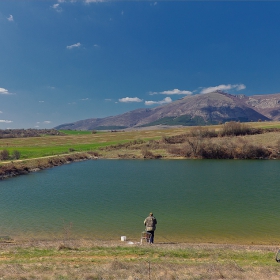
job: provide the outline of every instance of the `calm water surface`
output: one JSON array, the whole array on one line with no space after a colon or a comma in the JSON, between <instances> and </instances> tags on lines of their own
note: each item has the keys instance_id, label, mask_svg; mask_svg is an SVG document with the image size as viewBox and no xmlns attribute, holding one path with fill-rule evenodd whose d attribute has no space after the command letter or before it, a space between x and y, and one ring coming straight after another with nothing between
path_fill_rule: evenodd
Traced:
<instances>
[{"instance_id":1,"label":"calm water surface","mask_svg":"<svg viewBox=\"0 0 280 280\"><path fill-rule=\"evenodd\" d=\"M105 240L120 239L120 235L126 235L129 240L139 240L141 233L144 229L143 220L152 210L158 220L158 227L156 233L156 241L167 242L218 242L241 243L280 243L279 205L280 193L280 161L194 160L98 160L75 163L38 172L23 176L0 181L0 236L7 235L14 238L35 239L51 239L60 238L68 234L75 238L91 238Z\"/></svg>"}]
</instances>

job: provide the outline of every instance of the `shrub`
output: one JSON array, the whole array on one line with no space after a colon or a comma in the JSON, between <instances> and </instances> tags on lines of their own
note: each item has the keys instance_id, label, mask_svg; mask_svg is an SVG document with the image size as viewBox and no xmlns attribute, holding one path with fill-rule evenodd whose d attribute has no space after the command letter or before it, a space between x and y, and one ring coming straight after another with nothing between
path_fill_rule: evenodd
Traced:
<instances>
[{"instance_id":1,"label":"shrub","mask_svg":"<svg viewBox=\"0 0 280 280\"><path fill-rule=\"evenodd\" d=\"M231 121L224 124L220 133L220 136L237 136L242 135L253 134L251 128L245 124L241 124L240 122Z\"/></svg>"},{"instance_id":2,"label":"shrub","mask_svg":"<svg viewBox=\"0 0 280 280\"><path fill-rule=\"evenodd\" d=\"M5 149L1 151L0 154L0 159L3 160L8 160L9 158L9 151L6 149Z\"/></svg>"},{"instance_id":3,"label":"shrub","mask_svg":"<svg viewBox=\"0 0 280 280\"><path fill-rule=\"evenodd\" d=\"M180 147L176 146L172 146L168 147L167 152L168 150L168 153L178 156L185 157L190 157L192 154L192 152L189 145L185 144L184 145Z\"/></svg>"},{"instance_id":4,"label":"shrub","mask_svg":"<svg viewBox=\"0 0 280 280\"><path fill-rule=\"evenodd\" d=\"M187 146L186 147L189 152L190 150L190 155L196 157L200 157L201 155L201 150L203 143L203 139L200 137L190 137L186 139Z\"/></svg>"},{"instance_id":5,"label":"shrub","mask_svg":"<svg viewBox=\"0 0 280 280\"><path fill-rule=\"evenodd\" d=\"M251 144L249 144L243 147L243 153L238 155L241 156L238 158L245 159L264 159L269 157L271 153L270 151L263 147L256 146Z\"/></svg>"},{"instance_id":6,"label":"shrub","mask_svg":"<svg viewBox=\"0 0 280 280\"><path fill-rule=\"evenodd\" d=\"M202 158L209 159L232 159L233 157L232 153L231 152L226 146L221 143L214 143L208 142L207 144L202 147L201 148L201 154Z\"/></svg>"},{"instance_id":7,"label":"shrub","mask_svg":"<svg viewBox=\"0 0 280 280\"><path fill-rule=\"evenodd\" d=\"M199 127L196 127L191 129L189 134L191 135L189 136L195 137L210 138L217 137L218 135L218 133L213 129L209 130L211 129Z\"/></svg>"},{"instance_id":8,"label":"shrub","mask_svg":"<svg viewBox=\"0 0 280 280\"><path fill-rule=\"evenodd\" d=\"M96 151L90 151L87 153L95 157L99 157L101 155Z\"/></svg>"},{"instance_id":9,"label":"shrub","mask_svg":"<svg viewBox=\"0 0 280 280\"><path fill-rule=\"evenodd\" d=\"M185 134L180 134L182 135L169 136L171 137L163 136L162 138L162 142L168 144L175 144L182 143L186 142L187 135Z\"/></svg>"},{"instance_id":10,"label":"shrub","mask_svg":"<svg viewBox=\"0 0 280 280\"><path fill-rule=\"evenodd\" d=\"M154 154L145 147L142 149L142 154L144 159L157 159L163 157L160 155L156 155Z\"/></svg>"},{"instance_id":11,"label":"shrub","mask_svg":"<svg viewBox=\"0 0 280 280\"><path fill-rule=\"evenodd\" d=\"M19 151L18 150L14 150L12 154L12 158L17 160L18 159L19 159L21 155Z\"/></svg>"}]
</instances>

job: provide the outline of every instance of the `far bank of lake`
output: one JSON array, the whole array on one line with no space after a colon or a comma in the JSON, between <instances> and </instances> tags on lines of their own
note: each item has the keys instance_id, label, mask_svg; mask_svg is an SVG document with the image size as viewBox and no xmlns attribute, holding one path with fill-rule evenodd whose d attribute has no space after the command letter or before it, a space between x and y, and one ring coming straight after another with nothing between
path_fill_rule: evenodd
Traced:
<instances>
[{"instance_id":1,"label":"far bank of lake","mask_svg":"<svg viewBox=\"0 0 280 280\"><path fill-rule=\"evenodd\" d=\"M0 181L0 235L7 235L17 239L53 239L66 237L105 240L119 240L123 234L132 240L140 240L141 233L144 229L143 220L152 210L159 221L156 233L156 241L167 242L198 242L264 244L276 244L280 241L277 215L279 209L280 187L280 161L238 160L165 160L160 161L146 160L95 160L70 164Z\"/></svg>"}]
</instances>

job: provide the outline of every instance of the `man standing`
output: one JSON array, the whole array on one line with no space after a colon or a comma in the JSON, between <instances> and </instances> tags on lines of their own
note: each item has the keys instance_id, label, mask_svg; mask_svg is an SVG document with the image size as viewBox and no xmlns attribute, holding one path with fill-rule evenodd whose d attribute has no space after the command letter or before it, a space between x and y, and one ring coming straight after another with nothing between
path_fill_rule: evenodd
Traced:
<instances>
[{"instance_id":1,"label":"man standing","mask_svg":"<svg viewBox=\"0 0 280 280\"><path fill-rule=\"evenodd\" d=\"M150 213L148 217L144 220L144 224L146 227L146 231L151 234L151 239L150 237L149 243L151 243L151 245L154 241L154 232L156 228L157 221L155 217L154 218L153 213Z\"/></svg>"}]
</instances>

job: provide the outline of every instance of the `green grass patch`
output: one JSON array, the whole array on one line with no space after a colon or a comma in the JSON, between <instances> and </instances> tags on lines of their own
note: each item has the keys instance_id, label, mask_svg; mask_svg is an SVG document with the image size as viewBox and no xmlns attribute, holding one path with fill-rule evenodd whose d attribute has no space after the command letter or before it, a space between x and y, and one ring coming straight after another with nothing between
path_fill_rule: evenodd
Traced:
<instances>
[{"instance_id":1,"label":"green grass patch","mask_svg":"<svg viewBox=\"0 0 280 280\"><path fill-rule=\"evenodd\" d=\"M139 259L146 259L151 261L162 262L167 260L175 263L179 263L182 261L189 263L203 262L207 263L212 261L221 263L228 262L234 262L241 266L274 266L278 265L274 258L275 254L269 251L254 251L227 249L214 248L212 249L196 249L192 248L174 249L169 249L157 247L137 247L139 246L125 247L119 246L117 247L102 247L80 248L73 250L59 250L56 248L49 249L35 248L19 248L2 252L1 255L4 260L1 260L0 263L25 263L38 262L38 258L40 258L40 262L46 261L50 262L53 257L54 262L58 259L68 259L71 257L87 258L89 257L99 259L100 261L107 262L105 257L112 258L116 258L120 260L124 259L128 260L126 256L131 256L131 261Z\"/></svg>"},{"instance_id":2,"label":"green grass patch","mask_svg":"<svg viewBox=\"0 0 280 280\"><path fill-rule=\"evenodd\" d=\"M58 130L61 132L67 135L87 135L92 134L92 131L88 131L72 130Z\"/></svg>"},{"instance_id":3,"label":"green grass patch","mask_svg":"<svg viewBox=\"0 0 280 280\"><path fill-rule=\"evenodd\" d=\"M28 159L44 157L49 156L66 154L72 152L80 152L93 151L99 149L99 148L117 144L129 142L124 140L123 141L113 142L100 143L84 144L78 144L72 145L74 144L68 144L57 146L56 147L54 143L52 146L36 147L18 147L15 149L20 152L20 159ZM8 150L10 154L11 154L13 150L15 150L14 148L4 148Z\"/></svg>"}]
</instances>

